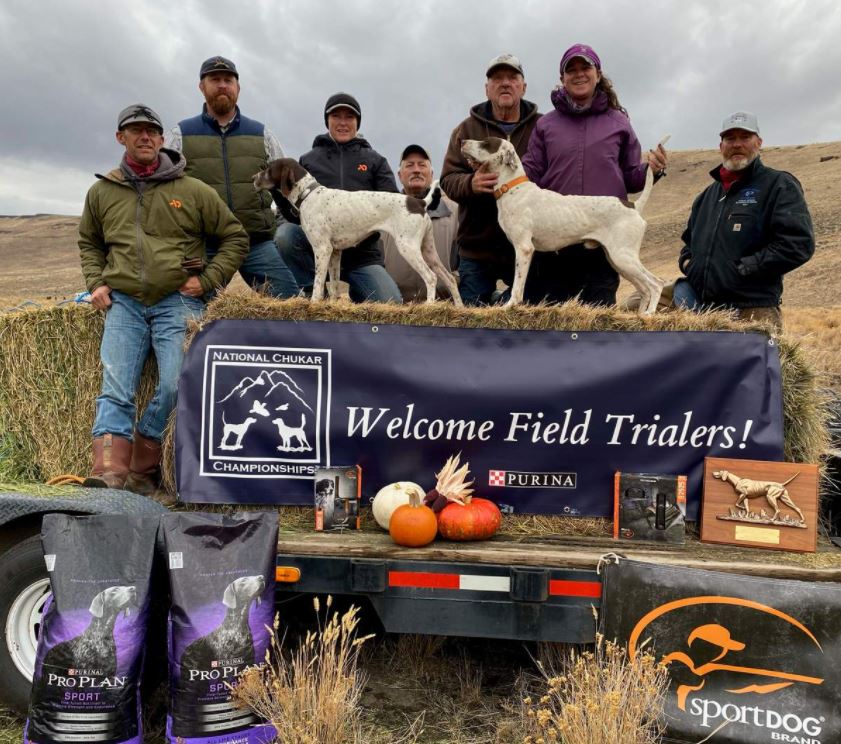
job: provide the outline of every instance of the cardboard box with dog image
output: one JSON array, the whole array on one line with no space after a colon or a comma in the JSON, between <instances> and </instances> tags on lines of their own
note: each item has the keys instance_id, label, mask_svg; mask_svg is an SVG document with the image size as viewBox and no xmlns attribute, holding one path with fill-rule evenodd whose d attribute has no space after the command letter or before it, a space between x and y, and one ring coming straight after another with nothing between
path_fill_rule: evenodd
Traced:
<instances>
[{"instance_id":1,"label":"cardboard box with dog image","mask_svg":"<svg viewBox=\"0 0 841 744\"><path fill-rule=\"evenodd\" d=\"M362 473L359 465L342 467L316 469L314 480L315 531L340 531L349 529L356 530L360 529L359 505L361 494Z\"/></svg>"}]
</instances>

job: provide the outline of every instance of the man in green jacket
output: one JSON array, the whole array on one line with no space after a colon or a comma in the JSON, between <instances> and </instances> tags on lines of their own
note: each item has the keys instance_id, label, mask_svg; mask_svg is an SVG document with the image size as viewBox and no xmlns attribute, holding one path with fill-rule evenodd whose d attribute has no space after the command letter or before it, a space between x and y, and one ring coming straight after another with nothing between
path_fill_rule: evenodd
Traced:
<instances>
[{"instance_id":1,"label":"man in green jacket","mask_svg":"<svg viewBox=\"0 0 841 744\"><path fill-rule=\"evenodd\" d=\"M202 315L205 294L228 283L248 251L248 236L242 226L210 186L183 174L185 163L180 153L163 148L163 127L159 116L144 104L135 104L119 112L116 139L126 150L119 166L99 179L88 192L78 232L82 269L94 308L107 312L100 352L103 370L102 392L97 399L93 436L93 469L85 485L128 489L158 497L155 480L160 463L162 434L175 403L187 320ZM150 346L155 354L160 379L153 397L136 427L135 394ZM209 240L219 244L218 253L208 262L204 244Z\"/></svg>"}]
</instances>

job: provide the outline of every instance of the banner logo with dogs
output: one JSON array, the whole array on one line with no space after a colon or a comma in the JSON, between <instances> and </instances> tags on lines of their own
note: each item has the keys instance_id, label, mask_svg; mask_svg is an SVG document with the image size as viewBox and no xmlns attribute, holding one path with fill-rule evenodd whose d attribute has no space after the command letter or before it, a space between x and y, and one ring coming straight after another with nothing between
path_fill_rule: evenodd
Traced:
<instances>
[{"instance_id":1,"label":"banner logo with dogs","mask_svg":"<svg viewBox=\"0 0 841 744\"><path fill-rule=\"evenodd\" d=\"M329 459L329 403L331 387L331 353L329 349L208 345L204 358L201 474L207 476L245 478L311 478L318 464Z\"/></svg>"}]
</instances>

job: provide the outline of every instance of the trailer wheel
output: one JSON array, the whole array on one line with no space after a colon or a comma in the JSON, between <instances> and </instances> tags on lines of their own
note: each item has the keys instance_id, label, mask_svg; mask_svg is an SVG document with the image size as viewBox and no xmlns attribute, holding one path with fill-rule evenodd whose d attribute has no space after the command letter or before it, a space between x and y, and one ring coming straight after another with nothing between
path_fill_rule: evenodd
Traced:
<instances>
[{"instance_id":1,"label":"trailer wheel","mask_svg":"<svg viewBox=\"0 0 841 744\"><path fill-rule=\"evenodd\" d=\"M40 536L35 535L18 543L0 556L0 629L3 633L0 649L0 702L22 715L26 714L28 706L42 612L49 592L49 581L43 557Z\"/></svg>"}]
</instances>

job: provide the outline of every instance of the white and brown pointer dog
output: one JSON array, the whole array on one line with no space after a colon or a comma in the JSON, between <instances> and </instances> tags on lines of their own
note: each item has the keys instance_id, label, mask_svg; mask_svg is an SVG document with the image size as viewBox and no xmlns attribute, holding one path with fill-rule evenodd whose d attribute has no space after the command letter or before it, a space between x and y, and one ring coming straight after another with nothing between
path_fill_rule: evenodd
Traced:
<instances>
[{"instance_id":1,"label":"white and brown pointer dog","mask_svg":"<svg viewBox=\"0 0 841 744\"><path fill-rule=\"evenodd\" d=\"M611 265L641 293L641 314L649 314L655 311L664 283L644 267L639 258L640 247L647 224L640 214L650 195L653 179L651 168L647 171L644 191L635 202L604 196L580 196L562 195L541 188L529 181L513 146L501 138L491 137L484 140L465 140L461 152L474 167L486 166L487 171L498 174L498 186L494 193L497 200L499 224L514 247L516 255L515 274L508 306L521 303L527 274L535 251L554 251L581 242L588 248L602 246Z\"/></svg>"},{"instance_id":2,"label":"white and brown pointer dog","mask_svg":"<svg viewBox=\"0 0 841 744\"><path fill-rule=\"evenodd\" d=\"M462 304L454 278L440 261L434 243L431 219L426 211L434 196L435 184L425 200L401 194L385 192L359 191L352 192L323 187L295 159L283 158L270 162L267 168L253 176L254 187L258 190L278 188L283 196L299 211L302 228L313 249L316 269L312 296L313 300L322 300L329 267L330 295L335 298L338 294L341 251L356 245L371 234L382 231L391 234L401 255L422 277L426 285L428 304L436 299L436 274L447 287L456 305Z\"/></svg>"}]
</instances>

